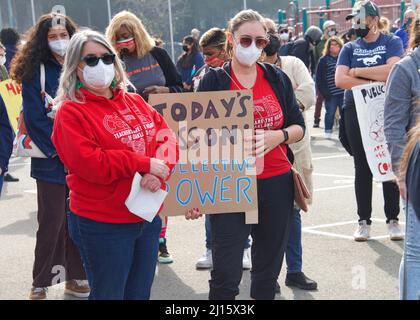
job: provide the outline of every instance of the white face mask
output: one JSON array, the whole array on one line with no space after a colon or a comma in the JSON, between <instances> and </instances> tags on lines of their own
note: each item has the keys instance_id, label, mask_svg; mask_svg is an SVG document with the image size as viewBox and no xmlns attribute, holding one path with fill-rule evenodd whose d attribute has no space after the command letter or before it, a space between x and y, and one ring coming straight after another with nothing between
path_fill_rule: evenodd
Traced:
<instances>
[{"instance_id":1,"label":"white face mask","mask_svg":"<svg viewBox=\"0 0 420 320\"><path fill-rule=\"evenodd\" d=\"M235 54L236 57L240 63L244 65L251 66L258 61L262 53L262 49L258 49L256 46L255 41L254 39L252 43L248 48L243 48L240 43L237 43Z\"/></svg>"},{"instance_id":2,"label":"white face mask","mask_svg":"<svg viewBox=\"0 0 420 320\"><path fill-rule=\"evenodd\" d=\"M96 66L92 67L86 65L83 70L83 77L86 84L94 89L104 89L109 88L111 84L115 77L115 69L114 64L105 65L101 59Z\"/></svg>"},{"instance_id":3,"label":"white face mask","mask_svg":"<svg viewBox=\"0 0 420 320\"><path fill-rule=\"evenodd\" d=\"M62 57L66 56L65 55L70 41L67 39L63 39L61 40L50 41L49 43L49 46L52 52L53 52Z\"/></svg>"},{"instance_id":4,"label":"white face mask","mask_svg":"<svg viewBox=\"0 0 420 320\"><path fill-rule=\"evenodd\" d=\"M331 31L329 32L328 33L329 37L331 37L336 36L337 32L335 31Z\"/></svg>"},{"instance_id":5,"label":"white face mask","mask_svg":"<svg viewBox=\"0 0 420 320\"><path fill-rule=\"evenodd\" d=\"M6 62L6 56L2 56L1 58L0 56L0 66L4 65Z\"/></svg>"},{"instance_id":6,"label":"white face mask","mask_svg":"<svg viewBox=\"0 0 420 320\"><path fill-rule=\"evenodd\" d=\"M280 39L283 41L288 41L290 37L288 33L281 33L280 35Z\"/></svg>"}]
</instances>

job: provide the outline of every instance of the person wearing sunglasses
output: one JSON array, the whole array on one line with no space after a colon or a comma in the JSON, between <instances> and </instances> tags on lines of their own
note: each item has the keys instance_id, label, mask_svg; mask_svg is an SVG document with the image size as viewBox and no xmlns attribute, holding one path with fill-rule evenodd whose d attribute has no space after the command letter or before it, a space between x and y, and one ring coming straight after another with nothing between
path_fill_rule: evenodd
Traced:
<instances>
[{"instance_id":1,"label":"person wearing sunglasses","mask_svg":"<svg viewBox=\"0 0 420 320\"><path fill-rule=\"evenodd\" d=\"M106 36L122 59L126 68L126 71L132 84L135 86L137 93L141 94L146 101L151 94L174 93L178 93L183 91L183 87L181 77L166 50L158 47L154 39L149 35L142 22L137 16L130 12L126 11L122 11L114 16L106 30Z\"/></svg>"},{"instance_id":2,"label":"person wearing sunglasses","mask_svg":"<svg viewBox=\"0 0 420 320\"><path fill-rule=\"evenodd\" d=\"M252 246L251 297L258 300L267 300L274 299L276 286L288 239L293 213L294 189L291 167L286 154L290 155L293 163L292 154L288 145L296 142L304 138L305 128L304 120L293 92L293 88L288 77L278 68L270 64L258 63L264 49L268 43L267 29L264 19L258 12L251 10L240 11L228 24L228 42L226 52L233 59L221 68L211 69L201 80L198 91L202 92L228 90L243 90L248 89L253 90L255 126L255 136L251 139L256 142L253 151L257 158L258 176L258 204L259 224L250 226L245 223L245 213L239 213L211 215L213 269L211 273L209 299L214 300L234 300L238 293L243 271L242 266L244 243L251 233L253 241Z\"/></svg>"},{"instance_id":3,"label":"person wearing sunglasses","mask_svg":"<svg viewBox=\"0 0 420 320\"><path fill-rule=\"evenodd\" d=\"M30 31L25 45L20 48L12 62L10 77L22 85L23 110L26 128L31 138L38 148L42 151L46 158L31 158L31 177L36 179L38 207L37 219L38 223L33 271L33 285L30 295L30 300L46 300L48 288L56 284L56 266L63 266L66 272L61 281L66 281L66 293L82 298L88 297L90 291L79 252L68 236L66 216L66 206L68 194L68 188L66 182L66 171L51 140L53 121L47 114L47 104L41 93L41 64L45 69L45 90L51 97L55 97L66 53L67 46L77 27L70 17L52 13L41 16L36 24Z\"/></svg>"},{"instance_id":4,"label":"person wearing sunglasses","mask_svg":"<svg viewBox=\"0 0 420 320\"><path fill-rule=\"evenodd\" d=\"M69 172L68 179L70 191L69 232L81 253L91 287L90 300L148 300L155 273L162 220L158 214L150 223L128 211L125 202L130 193L135 173L142 174L141 187L153 193L163 189L172 169L178 160L178 145L162 116L139 95L126 90L130 84L115 50L103 35L94 31L86 30L74 35L69 45L68 54L61 78L57 99L59 107L54 125L53 141L58 153Z\"/></svg>"},{"instance_id":5,"label":"person wearing sunglasses","mask_svg":"<svg viewBox=\"0 0 420 320\"><path fill-rule=\"evenodd\" d=\"M135 87L137 93L141 95L147 101L150 94L178 93L183 92L183 86L181 77L166 50L158 47L154 39L149 35L142 22L137 16L130 12L126 11L122 11L113 17L106 31L106 36L120 55L124 63L129 80ZM168 264L173 263L173 258L168 249L166 236L168 223L168 219L166 216L160 237L160 241L158 261L163 264Z\"/></svg>"},{"instance_id":6,"label":"person wearing sunglasses","mask_svg":"<svg viewBox=\"0 0 420 320\"><path fill-rule=\"evenodd\" d=\"M340 53L335 74L336 87L346 89L342 114L345 135L354 158L355 172L355 191L357 206L357 213L359 217L358 226L354 234L354 240L360 242L368 241L370 237L372 206L372 196L373 188L372 173L367 161L366 152L362 142L362 138L352 88L359 85L363 85L375 82L386 82L393 66L399 61L404 53L402 42L398 37L383 34L379 31L383 28L381 24L379 8L371 1L357 1L351 14L346 17L347 20L353 20L353 27L359 39L346 44ZM383 182L383 191L385 215L391 241L399 241L404 239L404 235L399 226L398 218L400 211L399 200L400 196L397 184L393 181Z\"/></svg>"}]
</instances>

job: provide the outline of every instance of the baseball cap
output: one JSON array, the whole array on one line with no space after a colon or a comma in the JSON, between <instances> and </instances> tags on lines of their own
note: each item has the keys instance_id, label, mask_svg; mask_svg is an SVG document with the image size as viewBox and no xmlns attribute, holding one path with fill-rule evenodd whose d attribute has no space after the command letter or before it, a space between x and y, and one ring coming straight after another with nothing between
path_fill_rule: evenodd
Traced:
<instances>
[{"instance_id":1,"label":"baseball cap","mask_svg":"<svg viewBox=\"0 0 420 320\"><path fill-rule=\"evenodd\" d=\"M328 20L324 22L323 27L324 30L329 27L334 26L337 24L332 20Z\"/></svg>"},{"instance_id":2,"label":"baseball cap","mask_svg":"<svg viewBox=\"0 0 420 320\"><path fill-rule=\"evenodd\" d=\"M369 16L378 17L381 15L380 14L378 6L371 1L367 1L365 0L363 1L359 1L354 5L352 13L347 16L345 20L350 20L364 13L365 17Z\"/></svg>"}]
</instances>

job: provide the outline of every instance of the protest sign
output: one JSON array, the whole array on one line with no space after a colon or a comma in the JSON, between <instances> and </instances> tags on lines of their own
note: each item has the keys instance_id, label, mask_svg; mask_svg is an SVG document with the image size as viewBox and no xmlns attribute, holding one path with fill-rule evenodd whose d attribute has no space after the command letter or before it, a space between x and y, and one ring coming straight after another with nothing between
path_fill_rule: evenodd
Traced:
<instances>
[{"instance_id":1,"label":"protest sign","mask_svg":"<svg viewBox=\"0 0 420 320\"><path fill-rule=\"evenodd\" d=\"M21 108L22 103L21 86L15 82L11 80L7 80L0 83L0 94L4 102L9 116L10 122L15 132L17 131L18 119Z\"/></svg>"},{"instance_id":2,"label":"protest sign","mask_svg":"<svg viewBox=\"0 0 420 320\"><path fill-rule=\"evenodd\" d=\"M245 137L253 135L254 125L253 104L252 91L224 91L218 92L171 94L154 95L150 96L149 102L163 117L170 127L177 135L180 148L180 159L174 170L167 186L169 193L165 202L165 208L163 214L169 216L184 215L188 209L199 208L204 214L232 213L247 212L247 223L257 223L258 219L257 212L258 206L255 158L247 153L246 148Z\"/></svg>"},{"instance_id":3,"label":"protest sign","mask_svg":"<svg viewBox=\"0 0 420 320\"><path fill-rule=\"evenodd\" d=\"M388 148L384 131L384 109L386 90L385 83L379 82L355 87L354 86L353 91L357 113L363 144L368 162L373 175L374 179L380 182L390 181L396 178L392 170L390 153Z\"/></svg>"}]
</instances>

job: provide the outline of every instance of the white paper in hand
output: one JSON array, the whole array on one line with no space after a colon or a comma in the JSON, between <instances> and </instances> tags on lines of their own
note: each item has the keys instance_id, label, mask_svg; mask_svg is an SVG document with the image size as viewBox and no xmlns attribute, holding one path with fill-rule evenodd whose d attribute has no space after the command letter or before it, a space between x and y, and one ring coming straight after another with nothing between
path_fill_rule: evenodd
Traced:
<instances>
[{"instance_id":1,"label":"white paper in hand","mask_svg":"<svg viewBox=\"0 0 420 320\"><path fill-rule=\"evenodd\" d=\"M137 172L133 180L130 194L125 203L126 206L130 212L149 222L152 222L162 205L167 195L167 192L163 190L160 190L155 193L141 187L140 184L143 177Z\"/></svg>"}]
</instances>

